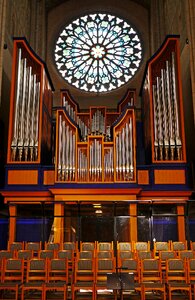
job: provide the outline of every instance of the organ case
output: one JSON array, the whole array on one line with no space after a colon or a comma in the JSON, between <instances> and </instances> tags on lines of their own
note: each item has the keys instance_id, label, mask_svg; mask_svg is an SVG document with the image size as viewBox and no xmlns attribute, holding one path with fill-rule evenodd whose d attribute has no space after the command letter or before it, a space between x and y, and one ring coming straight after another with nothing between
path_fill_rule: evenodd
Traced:
<instances>
[{"instance_id":1,"label":"organ case","mask_svg":"<svg viewBox=\"0 0 195 300\"><path fill-rule=\"evenodd\" d=\"M53 86L51 81L45 64L32 49L28 44L25 38L14 38L13 55L12 84L11 88L10 103L9 132L7 163L18 164L51 163L52 158L51 153L52 116L52 108Z\"/></svg>"},{"instance_id":2,"label":"organ case","mask_svg":"<svg viewBox=\"0 0 195 300\"><path fill-rule=\"evenodd\" d=\"M135 117L133 103L134 105L135 91L128 91L127 95L118 106L118 110L114 112L108 111L106 107L102 106L91 106L88 112L80 112L78 105L71 97L68 91L64 90L61 92L62 108L57 110L56 143L56 182L98 183L121 182L136 182L136 176L135 133Z\"/></svg>"},{"instance_id":3,"label":"organ case","mask_svg":"<svg viewBox=\"0 0 195 300\"><path fill-rule=\"evenodd\" d=\"M148 61L142 88L143 116L145 135L145 145L148 156L147 157L149 162L156 163L167 162L165 163L186 162L185 139L184 132L183 109L181 84L180 65L179 38L176 36L168 36L162 46L152 58Z\"/></svg>"}]
</instances>

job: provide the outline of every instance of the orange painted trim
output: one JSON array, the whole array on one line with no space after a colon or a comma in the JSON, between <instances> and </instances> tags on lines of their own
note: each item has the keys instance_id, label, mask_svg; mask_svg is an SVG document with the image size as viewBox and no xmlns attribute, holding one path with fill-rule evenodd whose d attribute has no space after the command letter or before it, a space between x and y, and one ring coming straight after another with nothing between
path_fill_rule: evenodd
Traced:
<instances>
[{"instance_id":1,"label":"orange painted trim","mask_svg":"<svg viewBox=\"0 0 195 300\"><path fill-rule=\"evenodd\" d=\"M38 170L8 170L8 184L13 185L11 184L15 184L19 185L21 184L23 185L27 185L31 184L36 185L38 184Z\"/></svg>"},{"instance_id":2,"label":"orange painted trim","mask_svg":"<svg viewBox=\"0 0 195 300\"><path fill-rule=\"evenodd\" d=\"M51 192L47 191L1 191L2 196L5 197L12 197L10 198L19 197L51 197Z\"/></svg>"},{"instance_id":3,"label":"orange painted trim","mask_svg":"<svg viewBox=\"0 0 195 300\"><path fill-rule=\"evenodd\" d=\"M186 239L185 230L185 223L184 212L185 214L184 206L179 205L177 206L177 210L178 218L177 216L178 222L177 221L178 225L178 241L183 241L184 243Z\"/></svg>"},{"instance_id":4,"label":"orange painted trim","mask_svg":"<svg viewBox=\"0 0 195 300\"><path fill-rule=\"evenodd\" d=\"M8 243L13 243L15 241L16 231L16 221L17 211L17 207L14 205L10 205L9 208L9 212L10 216L9 221L9 239Z\"/></svg>"},{"instance_id":5,"label":"orange painted trim","mask_svg":"<svg viewBox=\"0 0 195 300\"><path fill-rule=\"evenodd\" d=\"M140 198L143 198L144 200L144 197L150 197L151 200L151 197L161 197L162 200L162 197L169 197L178 198L176 199L183 197L188 197L188 198L192 195L192 191L142 191L140 194Z\"/></svg>"},{"instance_id":6,"label":"orange painted trim","mask_svg":"<svg viewBox=\"0 0 195 300\"><path fill-rule=\"evenodd\" d=\"M7 158L7 162L10 162L11 160L11 144L13 132L14 111L14 107L15 91L15 82L16 74L17 56L17 48L16 41L14 41L13 47L13 51L12 68L11 86L10 101L10 106L9 119L9 123L8 140Z\"/></svg>"},{"instance_id":7,"label":"orange painted trim","mask_svg":"<svg viewBox=\"0 0 195 300\"><path fill-rule=\"evenodd\" d=\"M50 170L48 171L44 171L43 185L54 185L55 181L55 172L54 170Z\"/></svg>"},{"instance_id":8,"label":"orange painted trim","mask_svg":"<svg viewBox=\"0 0 195 300\"><path fill-rule=\"evenodd\" d=\"M149 184L149 171L147 170L138 170L137 175L138 184L147 185Z\"/></svg>"},{"instance_id":9,"label":"orange painted trim","mask_svg":"<svg viewBox=\"0 0 195 300\"><path fill-rule=\"evenodd\" d=\"M185 184L186 182L185 170L154 170L154 180L155 184Z\"/></svg>"},{"instance_id":10,"label":"orange painted trim","mask_svg":"<svg viewBox=\"0 0 195 300\"><path fill-rule=\"evenodd\" d=\"M141 189L137 188L138 189L50 189L50 192L54 195L136 195L140 194Z\"/></svg>"}]
</instances>

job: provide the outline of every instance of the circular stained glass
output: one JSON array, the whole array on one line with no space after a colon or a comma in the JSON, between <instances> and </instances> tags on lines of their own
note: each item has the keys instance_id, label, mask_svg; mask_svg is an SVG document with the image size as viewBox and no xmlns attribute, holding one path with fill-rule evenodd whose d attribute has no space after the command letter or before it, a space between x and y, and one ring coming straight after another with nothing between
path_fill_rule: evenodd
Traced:
<instances>
[{"instance_id":1,"label":"circular stained glass","mask_svg":"<svg viewBox=\"0 0 195 300\"><path fill-rule=\"evenodd\" d=\"M64 28L56 42L55 49L55 61L58 70L64 79L79 89L90 92L105 92L113 90L128 82L135 74L140 64L142 57L142 48L139 36L133 27L121 18L108 14L99 14L92 14L80 17Z\"/></svg>"}]
</instances>

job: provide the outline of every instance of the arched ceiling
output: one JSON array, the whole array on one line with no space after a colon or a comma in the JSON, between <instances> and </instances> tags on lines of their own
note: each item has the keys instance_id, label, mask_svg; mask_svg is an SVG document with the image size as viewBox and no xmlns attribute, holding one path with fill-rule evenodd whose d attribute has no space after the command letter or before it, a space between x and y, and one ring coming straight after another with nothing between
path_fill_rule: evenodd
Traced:
<instances>
[{"instance_id":1,"label":"arched ceiling","mask_svg":"<svg viewBox=\"0 0 195 300\"><path fill-rule=\"evenodd\" d=\"M45 0L46 5L46 9L47 11L51 10L62 3L69 1L71 0ZM148 9L150 6L150 2L152 1L148 0L130 0L136 2L141 5Z\"/></svg>"}]
</instances>

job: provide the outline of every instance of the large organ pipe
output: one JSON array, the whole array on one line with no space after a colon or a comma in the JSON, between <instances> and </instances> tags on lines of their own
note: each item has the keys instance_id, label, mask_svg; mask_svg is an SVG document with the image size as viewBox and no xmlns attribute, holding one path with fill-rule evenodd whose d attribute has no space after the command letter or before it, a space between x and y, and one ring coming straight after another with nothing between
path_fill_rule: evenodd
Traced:
<instances>
[{"instance_id":1,"label":"large organ pipe","mask_svg":"<svg viewBox=\"0 0 195 300\"><path fill-rule=\"evenodd\" d=\"M25 129L24 146L24 151L25 161L29 160L28 159L29 141L29 132L30 122L29 124L30 116L30 110L31 100L32 82L32 68L30 65L29 69L28 86L27 100L27 104L25 120Z\"/></svg>"},{"instance_id":2,"label":"large organ pipe","mask_svg":"<svg viewBox=\"0 0 195 300\"><path fill-rule=\"evenodd\" d=\"M15 111L14 117L13 136L11 145L12 155L12 160L15 161L16 159L16 150L18 139L18 130L19 112L19 107L21 91L20 91L22 79L21 74L22 70L22 50L20 47L18 50L18 54L17 71L17 79L16 92Z\"/></svg>"},{"instance_id":3,"label":"large organ pipe","mask_svg":"<svg viewBox=\"0 0 195 300\"><path fill-rule=\"evenodd\" d=\"M18 147L19 155L18 153L19 161L23 160L22 159L22 157L24 142L24 116L25 102L26 84L26 74L27 64L27 60L28 59L24 58L23 67L23 77L22 92L20 104L19 109L19 129L18 134Z\"/></svg>"},{"instance_id":4,"label":"large organ pipe","mask_svg":"<svg viewBox=\"0 0 195 300\"><path fill-rule=\"evenodd\" d=\"M59 119L58 134L58 180L61 180L61 176L62 164L62 117L60 114Z\"/></svg>"},{"instance_id":5,"label":"large organ pipe","mask_svg":"<svg viewBox=\"0 0 195 300\"><path fill-rule=\"evenodd\" d=\"M166 83L167 89L166 87L167 95L167 103L168 107L167 110L168 119L169 137L169 142L171 150L175 145L174 138L173 128L172 119L172 111L171 96L170 79L170 69L169 62L167 59L166 64Z\"/></svg>"},{"instance_id":6,"label":"large organ pipe","mask_svg":"<svg viewBox=\"0 0 195 300\"><path fill-rule=\"evenodd\" d=\"M162 106L160 93L161 93L160 85L160 81L159 77L156 78L157 90L157 110L158 126L158 136L159 144L160 156L160 160L163 160L163 128L162 111Z\"/></svg>"},{"instance_id":7,"label":"large organ pipe","mask_svg":"<svg viewBox=\"0 0 195 300\"><path fill-rule=\"evenodd\" d=\"M37 82L36 85L36 104L35 113L34 132L35 132L34 135L35 144L34 147L34 160L37 160L38 158L38 138L39 122L39 110L40 94L40 82Z\"/></svg>"},{"instance_id":8,"label":"large organ pipe","mask_svg":"<svg viewBox=\"0 0 195 300\"><path fill-rule=\"evenodd\" d=\"M155 160L159 159L158 158L158 123L157 112L157 108L156 91L156 86L154 85L152 86L153 90L153 104L154 120L154 142L155 156Z\"/></svg>"},{"instance_id":9,"label":"large organ pipe","mask_svg":"<svg viewBox=\"0 0 195 300\"><path fill-rule=\"evenodd\" d=\"M175 134L175 138L177 154L177 158L180 159L181 159L181 148L182 144L181 143L181 139L179 129L179 120L178 107L177 90L176 81L175 58L175 54L173 51L171 54L172 70L173 92L173 98L174 116L174 120Z\"/></svg>"},{"instance_id":10,"label":"large organ pipe","mask_svg":"<svg viewBox=\"0 0 195 300\"><path fill-rule=\"evenodd\" d=\"M129 123L129 130L130 146L130 179L134 178L133 177L134 168L133 155L133 133L132 122L132 118L130 118Z\"/></svg>"},{"instance_id":11,"label":"large organ pipe","mask_svg":"<svg viewBox=\"0 0 195 300\"><path fill-rule=\"evenodd\" d=\"M165 88L166 87L165 80L165 74L164 69L161 69L161 80L162 96L162 100L163 118L163 122L164 140L165 156L165 160L168 160L169 141L168 134L168 129L167 112L167 102L165 96L166 95Z\"/></svg>"}]
</instances>

